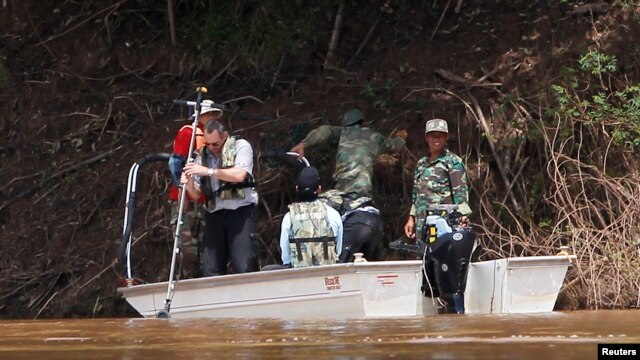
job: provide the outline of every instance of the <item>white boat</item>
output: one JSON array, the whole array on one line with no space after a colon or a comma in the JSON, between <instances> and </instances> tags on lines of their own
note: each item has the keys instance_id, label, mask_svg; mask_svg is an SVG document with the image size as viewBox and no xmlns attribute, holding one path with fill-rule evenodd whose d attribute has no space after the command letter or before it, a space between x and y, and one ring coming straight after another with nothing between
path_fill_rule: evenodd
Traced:
<instances>
[{"instance_id":1,"label":"white boat","mask_svg":"<svg viewBox=\"0 0 640 360\"><path fill-rule=\"evenodd\" d=\"M130 169L122 241L118 257L124 266L124 278L130 286L120 287L118 291L136 311L145 317L197 318L201 317L220 318L224 317L241 318L266 317L287 319L408 317L438 314L436 301L424 295L422 287L425 271L421 260L346 263L294 269L284 269L183 280L174 280L172 275L168 282L134 285L131 259L133 215L135 208L137 173L139 168L149 161L167 161L169 154L149 154L136 162ZM458 296L455 300L466 314L529 313L552 311L568 268L575 259L576 255L519 257L471 263L467 262L475 245L475 235L458 230L441 236L432 246L431 259L437 268L439 283L446 291L459 293L464 290L464 305ZM178 241L174 241L173 257L170 273L174 274ZM458 205L438 205L436 209L455 210ZM418 248L417 254L424 254L424 248ZM176 228L176 240L180 233Z\"/></svg>"},{"instance_id":2,"label":"white boat","mask_svg":"<svg viewBox=\"0 0 640 360\"><path fill-rule=\"evenodd\" d=\"M577 259L576 255L559 255L557 256L542 256L518 257L471 263L468 272L465 293L465 314L471 314L541 313L553 311L560 290L565 278L568 267Z\"/></svg>"},{"instance_id":3,"label":"white boat","mask_svg":"<svg viewBox=\"0 0 640 360\"><path fill-rule=\"evenodd\" d=\"M244 318L267 317L287 319L314 318L356 318L417 316L423 314L421 286L422 282L422 262L417 260L405 261L363 262L338 264L303 268L275 270L173 281L175 286L170 311L171 318L218 317L240 317ZM156 317L164 310L168 282L120 287L118 291L143 317Z\"/></svg>"},{"instance_id":4,"label":"white boat","mask_svg":"<svg viewBox=\"0 0 640 360\"><path fill-rule=\"evenodd\" d=\"M433 301L422 293L422 260L405 261L361 262L220 276L176 281L170 312L171 318L195 318L199 317L220 318L244 318L265 317L285 319L410 317L436 314ZM538 313L552 311L568 268L576 257L571 256L551 256L517 257L472 263L469 269L465 297L466 314ZM120 287L118 291L144 317L156 317L164 310L168 282Z\"/></svg>"}]
</instances>

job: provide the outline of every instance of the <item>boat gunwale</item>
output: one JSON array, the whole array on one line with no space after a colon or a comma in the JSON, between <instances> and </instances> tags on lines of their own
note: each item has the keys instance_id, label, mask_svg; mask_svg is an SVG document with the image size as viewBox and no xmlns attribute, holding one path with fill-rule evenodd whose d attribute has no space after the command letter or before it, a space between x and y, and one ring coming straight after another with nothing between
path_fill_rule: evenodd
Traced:
<instances>
[{"instance_id":1,"label":"boat gunwale","mask_svg":"<svg viewBox=\"0 0 640 360\"><path fill-rule=\"evenodd\" d=\"M291 268L235 274L187 279L174 281L176 286L187 286L190 288L197 288L203 286L209 287L217 285L221 286L233 284L239 284L246 285L251 283L262 282L267 278L274 281L274 276L279 280L285 280L291 278L297 278L321 275L325 276L356 273L365 273L373 271L398 271L415 270L416 267L422 267L422 260L395 260L391 261L346 263L324 265L302 268ZM160 282L140 284L129 287L118 287L116 291L126 297L126 293L149 291L154 291L159 287L164 287L168 286L168 281Z\"/></svg>"}]
</instances>

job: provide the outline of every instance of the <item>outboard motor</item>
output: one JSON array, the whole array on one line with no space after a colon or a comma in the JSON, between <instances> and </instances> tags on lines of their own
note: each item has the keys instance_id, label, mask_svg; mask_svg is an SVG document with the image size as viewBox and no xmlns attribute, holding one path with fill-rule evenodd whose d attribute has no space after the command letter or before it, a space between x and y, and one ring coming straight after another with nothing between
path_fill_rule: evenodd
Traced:
<instances>
[{"instance_id":1,"label":"outboard motor","mask_svg":"<svg viewBox=\"0 0 640 360\"><path fill-rule=\"evenodd\" d=\"M464 314L464 293L470 259L476 244L476 235L469 226L462 227L460 223L461 214L457 211L457 205L437 205L429 208L427 217L424 224L423 239L426 245L425 252L426 271L430 284L435 284L438 296L446 302L446 312Z\"/></svg>"}]
</instances>

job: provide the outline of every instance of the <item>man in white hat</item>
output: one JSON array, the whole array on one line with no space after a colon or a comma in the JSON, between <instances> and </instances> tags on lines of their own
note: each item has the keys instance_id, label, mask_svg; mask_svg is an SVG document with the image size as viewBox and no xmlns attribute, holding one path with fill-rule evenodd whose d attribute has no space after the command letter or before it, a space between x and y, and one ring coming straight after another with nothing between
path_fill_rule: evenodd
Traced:
<instances>
[{"instance_id":1,"label":"man in white hat","mask_svg":"<svg viewBox=\"0 0 640 360\"><path fill-rule=\"evenodd\" d=\"M204 219L201 213L201 205L204 201L203 197L195 199L187 194L189 200L185 205L184 213L182 219L184 223L181 227L184 257L183 262L184 275L191 277L197 276L200 272L200 252L198 246L201 241L204 230ZM172 183L170 187L168 197L171 210L171 226L177 223L180 194L179 186L181 173L186 162L193 130L192 121L190 123L181 127L175 136L171 154L168 165L172 176ZM199 122L196 128L194 151L204 146L204 127L209 121L221 119L223 110L214 106L213 100L203 100L201 104L201 110L198 118Z\"/></svg>"}]
</instances>

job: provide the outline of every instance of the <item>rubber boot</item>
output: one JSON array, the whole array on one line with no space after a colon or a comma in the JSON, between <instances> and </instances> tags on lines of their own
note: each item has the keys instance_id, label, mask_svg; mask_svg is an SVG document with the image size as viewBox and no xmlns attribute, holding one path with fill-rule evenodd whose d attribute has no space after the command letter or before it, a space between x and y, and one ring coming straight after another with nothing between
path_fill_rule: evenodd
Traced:
<instances>
[{"instance_id":1,"label":"rubber boot","mask_svg":"<svg viewBox=\"0 0 640 360\"><path fill-rule=\"evenodd\" d=\"M455 308L455 312L458 314L464 314L465 310L464 305L464 293L461 292L453 294L453 299Z\"/></svg>"}]
</instances>

